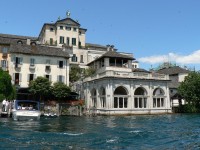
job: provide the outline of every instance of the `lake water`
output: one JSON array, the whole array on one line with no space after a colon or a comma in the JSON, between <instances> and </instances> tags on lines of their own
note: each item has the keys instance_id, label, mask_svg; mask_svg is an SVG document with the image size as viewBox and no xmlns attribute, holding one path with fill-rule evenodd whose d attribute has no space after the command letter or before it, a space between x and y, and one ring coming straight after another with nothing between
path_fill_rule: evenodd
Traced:
<instances>
[{"instance_id":1,"label":"lake water","mask_svg":"<svg viewBox=\"0 0 200 150\"><path fill-rule=\"evenodd\" d=\"M14 121L10 118L0 118L0 149L33 149L35 150L40 149L44 150L61 149L63 150L68 149L86 149L84 150L93 149L112 149L116 150L123 149L125 150L142 149L200 149L200 114L189 114L185 115L177 114L173 115L159 115L137 116L114 117L114 116L109 117L105 116L89 117L68 117L48 118L42 117L40 121Z\"/></svg>"}]
</instances>

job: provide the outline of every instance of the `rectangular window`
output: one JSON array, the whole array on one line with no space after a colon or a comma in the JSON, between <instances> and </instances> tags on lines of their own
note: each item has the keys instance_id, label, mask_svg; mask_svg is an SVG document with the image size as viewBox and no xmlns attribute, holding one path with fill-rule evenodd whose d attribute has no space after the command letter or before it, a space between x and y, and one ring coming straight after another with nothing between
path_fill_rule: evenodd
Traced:
<instances>
[{"instance_id":1,"label":"rectangular window","mask_svg":"<svg viewBox=\"0 0 200 150\"><path fill-rule=\"evenodd\" d=\"M13 80L15 85L19 85L19 82L21 82L21 74L19 73L13 73Z\"/></svg>"},{"instance_id":2,"label":"rectangular window","mask_svg":"<svg viewBox=\"0 0 200 150\"><path fill-rule=\"evenodd\" d=\"M84 63L83 60L83 55L81 55L80 59L80 63Z\"/></svg>"},{"instance_id":3,"label":"rectangular window","mask_svg":"<svg viewBox=\"0 0 200 150\"><path fill-rule=\"evenodd\" d=\"M66 43L69 47L70 43L70 38L68 36L67 39Z\"/></svg>"},{"instance_id":4,"label":"rectangular window","mask_svg":"<svg viewBox=\"0 0 200 150\"><path fill-rule=\"evenodd\" d=\"M72 45L76 45L76 38L72 38Z\"/></svg>"},{"instance_id":5,"label":"rectangular window","mask_svg":"<svg viewBox=\"0 0 200 150\"><path fill-rule=\"evenodd\" d=\"M73 31L76 32L77 30L77 28L73 28Z\"/></svg>"},{"instance_id":6,"label":"rectangular window","mask_svg":"<svg viewBox=\"0 0 200 150\"><path fill-rule=\"evenodd\" d=\"M124 108L127 108L128 106L128 102L127 98L124 98Z\"/></svg>"},{"instance_id":7,"label":"rectangular window","mask_svg":"<svg viewBox=\"0 0 200 150\"><path fill-rule=\"evenodd\" d=\"M60 44L64 44L64 37L62 36L60 36Z\"/></svg>"},{"instance_id":8,"label":"rectangular window","mask_svg":"<svg viewBox=\"0 0 200 150\"><path fill-rule=\"evenodd\" d=\"M59 63L58 66L59 64L59 68L64 68L64 62L62 61L57 62Z\"/></svg>"},{"instance_id":9,"label":"rectangular window","mask_svg":"<svg viewBox=\"0 0 200 150\"><path fill-rule=\"evenodd\" d=\"M7 66L7 61L5 60L1 60L1 66L2 68L6 68Z\"/></svg>"},{"instance_id":10,"label":"rectangular window","mask_svg":"<svg viewBox=\"0 0 200 150\"><path fill-rule=\"evenodd\" d=\"M76 54L73 54L72 59L71 57L72 61L73 62L77 62L77 59Z\"/></svg>"},{"instance_id":11,"label":"rectangular window","mask_svg":"<svg viewBox=\"0 0 200 150\"><path fill-rule=\"evenodd\" d=\"M60 26L60 30L63 30L63 26Z\"/></svg>"},{"instance_id":12,"label":"rectangular window","mask_svg":"<svg viewBox=\"0 0 200 150\"><path fill-rule=\"evenodd\" d=\"M51 75L47 75L49 74L45 75L46 78L50 81L51 81Z\"/></svg>"},{"instance_id":13,"label":"rectangular window","mask_svg":"<svg viewBox=\"0 0 200 150\"><path fill-rule=\"evenodd\" d=\"M33 80L34 80L34 74L29 74L29 82Z\"/></svg>"},{"instance_id":14,"label":"rectangular window","mask_svg":"<svg viewBox=\"0 0 200 150\"><path fill-rule=\"evenodd\" d=\"M138 108L138 98L135 98L134 101L135 108Z\"/></svg>"},{"instance_id":15,"label":"rectangular window","mask_svg":"<svg viewBox=\"0 0 200 150\"><path fill-rule=\"evenodd\" d=\"M45 67L45 71L51 71L51 67L49 65Z\"/></svg>"},{"instance_id":16,"label":"rectangular window","mask_svg":"<svg viewBox=\"0 0 200 150\"><path fill-rule=\"evenodd\" d=\"M139 108L142 108L142 98L139 98Z\"/></svg>"},{"instance_id":17,"label":"rectangular window","mask_svg":"<svg viewBox=\"0 0 200 150\"><path fill-rule=\"evenodd\" d=\"M156 105L156 98L153 98L153 106L155 109Z\"/></svg>"},{"instance_id":18,"label":"rectangular window","mask_svg":"<svg viewBox=\"0 0 200 150\"><path fill-rule=\"evenodd\" d=\"M67 27L66 25L66 30L70 31L71 29L71 27Z\"/></svg>"},{"instance_id":19,"label":"rectangular window","mask_svg":"<svg viewBox=\"0 0 200 150\"><path fill-rule=\"evenodd\" d=\"M50 30L52 32L55 30L51 27Z\"/></svg>"},{"instance_id":20,"label":"rectangular window","mask_svg":"<svg viewBox=\"0 0 200 150\"><path fill-rule=\"evenodd\" d=\"M48 65L50 65L50 60L48 58L46 61L47 66Z\"/></svg>"},{"instance_id":21,"label":"rectangular window","mask_svg":"<svg viewBox=\"0 0 200 150\"><path fill-rule=\"evenodd\" d=\"M30 60L30 66L34 66L35 64L35 60L36 59L32 58Z\"/></svg>"},{"instance_id":22,"label":"rectangular window","mask_svg":"<svg viewBox=\"0 0 200 150\"><path fill-rule=\"evenodd\" d=\"M161 107L164 107L164 98L161 98Z\"/></svg>"},{"instance_id":23,"label":"rectangular window","mask_svg":"<svg viewBox=\"0 0 200 150\"><path fill-rule=\"evenodd\" d=\"M81 47L81 42L79 40L79 47Z\"/></svg>"},{"instance_id":24,"label":"rectangular window","mask_svg":"<svg viewBox=\"0 0 200 150\"><path fill-rule=\"evenodd\" d=\"M14 63L17 64L22 64L23 60L23 58L21 57L14 57Z\"/></svg>"},{"instance_id":25,"label":"rectangular window","mask_svg":"<svg viewBox=\"0 0 200 150\"><path fill-rule=\"evenodd\" d=\"M50 45L53 45L53 38L50 38Z\"/></svg>"},{"instance_id":26,"label":"rectangular window","mask_svg":"<svg viewBox=\"0 0 200 150\"><path fill-rule=\"evenodd\" d=\"M3 54L8 53L8 47L3 47L2 49L2 53L5 53Z\"/></svg>"},{"instance_id":27,"label":"rectangular window","mask_svg":"<svg viewBox=\"0 0 200 150\"><path fill-rule=\"evenodd\" d=\"M119 108L123 108L123 98L121 97L119 97Z\"/></svg>"},{"instance_id":28,"label":"rectangular window","mask_svg":"<svg viewBox=\"0 0 200 150\"><path fill-rule=\"evenodd\" d=\"M160 107L160 98L157 98L157 107Z\"/></svg>"},{"instance_id":29,"label":"rectangular window","mask_svg":"<svg viewBox=\"0 0 200 150\"><path fill-rule=\"evenodd\" d=\"M64 76L60 75L58 77L58 82L64 82Z\"/></svg>"},{"instance_id":30,"label":"rectangular window","mask_svg":"<svg viewBox=\"0 0 200 150\"><path fill-rule=\"evenodd\" d=\"M118 108L118 98L116 97L114 97L114 108Z\"/></svg>"}]
</instances>

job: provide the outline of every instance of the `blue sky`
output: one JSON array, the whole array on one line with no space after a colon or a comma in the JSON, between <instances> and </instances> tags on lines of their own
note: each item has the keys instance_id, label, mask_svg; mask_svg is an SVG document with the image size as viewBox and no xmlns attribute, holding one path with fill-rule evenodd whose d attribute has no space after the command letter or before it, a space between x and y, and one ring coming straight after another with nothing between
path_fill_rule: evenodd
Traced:
<instances>
[{"instance_id":1,"label":"blue sky","mask_svg":"<svg viewBox=\"0 0 200 150\"><path fill-rule=\"evenodd\" d=\"M121 52L133 53L134 57L139 60L141 68L149 69L151 66L155 67L165 61L168 61L179 64L183 66L185 65L200 70L200 8L199 10L200 0L61 0L57 1L53 0L21 0L17 1L13 0L1 0L0 11L0 33L30 36L38 36L42 26L45 23L55 22L59 16L65 18L67 9L71 11L71 18L78 20L82 27L88 29L86 37L86 42L104 45L112 44Z\"/></svg>"}]
</instances>

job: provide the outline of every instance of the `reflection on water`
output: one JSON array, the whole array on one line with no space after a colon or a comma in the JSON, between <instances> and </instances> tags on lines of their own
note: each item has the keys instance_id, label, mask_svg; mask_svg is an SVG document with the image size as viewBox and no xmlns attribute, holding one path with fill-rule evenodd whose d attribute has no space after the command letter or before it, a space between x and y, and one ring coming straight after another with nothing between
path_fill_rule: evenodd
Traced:
<instances>
[{"instance_id":1,"label":"reflection on water","mask_svg":"<svg viewBox=\"0 0 200 150\"><path fill-rule=\"evenodd\" d=\"M199 114L193 115L168 115L134 116L116 117L112 116L108 117L104 116L90 117L66 117L48 118L42 117L40 121L14 121L10 118L0 118L0 149L18 149L16 148L23 149L132 149L196 149L200 148L200 118Z\"/></svg>"}]
</instances>

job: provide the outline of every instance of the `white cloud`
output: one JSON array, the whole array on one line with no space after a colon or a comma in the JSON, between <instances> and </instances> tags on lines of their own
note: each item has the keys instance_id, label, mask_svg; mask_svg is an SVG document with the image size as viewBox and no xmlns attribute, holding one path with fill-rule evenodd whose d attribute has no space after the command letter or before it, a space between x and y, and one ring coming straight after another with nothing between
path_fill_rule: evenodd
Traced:
<instances>
[{"instance_id":1,"label":"white cloud","mask_svg":"<svg viewBox=\"0 0 200 150\"><path fill-rule=\"evenodd\" d=\"M138 59L140 61L138 62L147 63L153 64L166 62L166 61L179 63L182 64L200 64L200 50L198 50L188 55L179 55L174 53L170 53L166 55L158 55L146 57L142 57Z\"/></svg>"}]
</instances>

